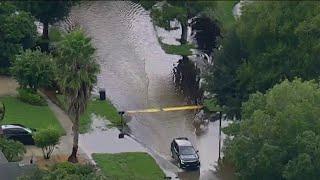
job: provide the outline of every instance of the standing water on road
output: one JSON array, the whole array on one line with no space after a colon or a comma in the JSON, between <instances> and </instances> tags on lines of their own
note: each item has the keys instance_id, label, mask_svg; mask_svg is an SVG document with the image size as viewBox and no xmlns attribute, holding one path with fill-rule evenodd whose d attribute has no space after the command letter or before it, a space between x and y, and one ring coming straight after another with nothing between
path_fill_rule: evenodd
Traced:
<instances>
[{"instance_id":1,"label":"standing water on road","mask_svg":"<svg viewBox=\"0 0 320 180\"><path fill-rule=\"evenodd\" d=\"M128 1L97 1L95 2L86 2L73 8L70 19L80 24L92 39L97 50L97 59L101 66L101 72L98 78L98 86L106 89L107 96L119 110L129 110L155 107L178 106L186 104L183 97L176 93L173 81L173 67L181 57L166 54L161 48L158 42L155 30L148 13L138 5ZM192 123L195 112L164 112L148 114L137 114L131 117L131 121L128 124L132 134L142 143L165 158L171 160L169 148L171 140L175 137L183 136L188 137L199 151L201 166L200 171L192 172L182 172L178 173L181 179L217 179L213 172L218 158L218 122L209 123L208 126L204 132L196 135L194 127Z\"/></svg>"}]
</instances>

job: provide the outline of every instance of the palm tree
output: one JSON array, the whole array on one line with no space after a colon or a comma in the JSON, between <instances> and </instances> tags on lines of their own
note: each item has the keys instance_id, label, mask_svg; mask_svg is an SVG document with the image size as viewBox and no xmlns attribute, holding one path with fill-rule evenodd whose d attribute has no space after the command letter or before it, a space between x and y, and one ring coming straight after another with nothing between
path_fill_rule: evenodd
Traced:
<instances>
[{"instance_id":1,"label":"palm tree","mask_svg":"<svg viewBox=\"0 0 320 180\"><path fill-rule=\"evenodd\" d=\"M83 31L79 29L72 32L66 35L62 41L58 44L57 51L57 57L55 61L55 71L58 84L65 96L66 94L67 101L68 113L74 123L72 128L73 134L73 145L72 152L67 161L75 163L78 162L77 157L78 146L79 132L79 119L81 115L85 112L89 98L90 98L92 88L96 82L97 78L97 74L99 71L99 66L96 62L94 56L95 49L91 43L91 39L86 36Z\"/></svg>"}]
</instances>

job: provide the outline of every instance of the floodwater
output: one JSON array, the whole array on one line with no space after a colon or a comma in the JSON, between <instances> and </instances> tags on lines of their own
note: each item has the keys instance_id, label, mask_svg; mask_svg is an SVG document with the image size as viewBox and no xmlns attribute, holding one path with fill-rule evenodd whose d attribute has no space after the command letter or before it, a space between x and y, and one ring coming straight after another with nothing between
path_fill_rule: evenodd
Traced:
<instances>
[{"instance_id":1,"label":"floodwater","mask_svg":"<svg viewBox=\"0 0 320 180\"><path fill-rule=\"evenodd\" d=\"M122 139L119 141L118 137L119 131L116 127L108 128L103 118L99 117L98 117L93 114L92 117L93 121L91 127L92 130L87 133L83 134L80 134L80 141L79 143L82 149L86 154L101 153L114 153L129 152L128 148L126 147L130 147L130 152L145 152L145 148L135 141L127 136ZM96 143L97 137L99 137L99 143Z\"/></svg>"},{"instance_id":2,"label":"floodwater","mask_svg":"<svg viewBox=\"0 0 320 180\"><path fill-rule=\"evenodd\" d=\"M94 44L97 49L97 59L101 66L101 72L98 78L98 88L105 88L107 96L119 110L129 110L156 107L175 106L186 105L185 98L177 94L173 80L173 68L181 57L165 54L158 43L155 29L147 12L138 5L128 1L97 1L95 2L86 2L79 6L73 8L71 15L71 20L81 25L92 39ZM182 171L177 173L181 179L191 180L196 179L218 179L214 174L215 167L218 156L218 122L210 122L201 133L195 133L195 129L192 122L193 121L195 112L185 111L180 112L165 112L145 114L138 114L132 115L128 124L131 132L138 140L146 146L166 159L171 160L170 155L169 146L172 139L176 137L183 136L188 137L199 151L200 159L202 164L199 171L186 172ZM173 35L168 33L168 37Z\"/></svg>"}]
</instances>

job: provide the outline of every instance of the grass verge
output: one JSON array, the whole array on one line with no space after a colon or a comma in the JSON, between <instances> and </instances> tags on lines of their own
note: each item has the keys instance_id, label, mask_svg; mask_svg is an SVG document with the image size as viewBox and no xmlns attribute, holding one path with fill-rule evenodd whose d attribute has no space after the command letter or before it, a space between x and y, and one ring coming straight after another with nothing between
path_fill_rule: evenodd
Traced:
<instances>
[{"instance_id":1,"label":"grass verge","mask_svg":"<svg viewBox=\"0 0 320 180\"><path fill-rule=\"evenodd\" d=\"M50 110L48 106L34 106L23 102L19 100L19 99L15 97L8 96L6 97L1 97L0 100L1 101L5 104L6 110L6 112L5 117L1 124L8 124L15 123L24 125L27 127L38 129L44 129L50 127L52 127L58 130L61 134L65 133L59 122L51 110Z\"/></svg>"},{"instance_id":2,"label":"grass verge","mask_svg":"<svg viewBox=\"0 0 320 180\"><path fill-rule=\"evenodd\" d=\"M134 179L145 180L160 180L164 179L165 175L155 161L149 154L142 152L128 152L130 153L107 154L93 154L93 158L104 174L108 178L113 179L130 180Z\"/></svg>"},{"instance_id":3,"label":"grass verge","mask_svg":"<svg viewBox=\"0 0 320 180\"><path fill-rule=\"evenodd\" d=\"M102 101L93 99L88 104L87 110L86 111L80 118L80 133L87 133L90 128L91 122L92 122L91 118L91 114L95 114L99 116L103 117L108 120L115 126L120 126L121 124L121 118L118 113L117 109L113 106L111 102L107 100L106 101ZM62 107L66 110L66 101L63 95L57 95L58 100Z\"/></svg>"},{"instance_id":4,"label":"grass verge","mask_svg":"<svg viewBox=\"0 0 320 180\"><path fill-rule=\"evenodd\" d=\"M159 41L159 42L163 50L168 54L179 55L183 56L187 56L192 55L192 53L191 49L193 49L196 47L192 44L175 45L171 45L161 42L161 38Z\"/></svg>"}]
</instances>

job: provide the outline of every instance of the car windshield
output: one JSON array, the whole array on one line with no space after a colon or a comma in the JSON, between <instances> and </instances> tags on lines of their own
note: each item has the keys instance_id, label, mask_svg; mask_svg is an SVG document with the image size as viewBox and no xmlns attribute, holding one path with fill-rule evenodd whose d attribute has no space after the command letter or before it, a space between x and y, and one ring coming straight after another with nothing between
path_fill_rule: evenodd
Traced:
<instances>
[{"instance_id":1,"label":"car windshield","mask_svg":"<svg viewBox=\"0 0 320 180\"><path fill-rule=\"evenodd\" d=\"M193 147L191 146L181 146L180 149L180 154L183 155L192 155L196 153Z\"/></svg>"},{"instance_id":2,"label":"car windshield","mask_svg":"<svg viewBox=\"0 0 320 180\"><path fill-rule=\"evenodd\" d=\"M28 128L24 128L24 131L25 129L28 133L32 133L32 130Z\"/></svg>"}]
</instances>

